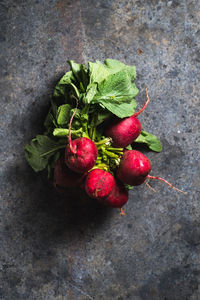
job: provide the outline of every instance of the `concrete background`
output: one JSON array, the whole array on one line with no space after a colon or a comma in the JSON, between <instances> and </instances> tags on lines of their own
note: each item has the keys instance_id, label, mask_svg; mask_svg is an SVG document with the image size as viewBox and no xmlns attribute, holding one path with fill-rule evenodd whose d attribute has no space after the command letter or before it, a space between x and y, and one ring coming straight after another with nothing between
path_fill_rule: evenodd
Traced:
<instances>
[{"instance_id":1,"label":"concrete background","mask_svg":"<svg viewBox=\"0 0 200 300\"><path fill-rule=\"evenodd\" d=\"M101 1L89 0L1 0L1 21L1 111L0 116L1 132L0 156L1 176L1 211L0 224L1 228L0 265L0 299L5 300L21 299L108 300L200 300L200 173L199 154L200 134L199 117L200 113L199 96L200 66L200 2L196 0L174 0L170 1L142 0L105 0ZM125 208L126 216L121 216L118 210L109 210L87 199L80 193L71 193L65 198L57 195L47 181L45 175L34 173L25 161L23 147L37 134L43 131L42 123L49 106L49 96L52 92L56 82L67 69L67 59L73 59L80 63L100 59L113 58L121 60L128 64L135 64L138 72L137 85L141 90L137 99L141 107L145 100L144 87L148 83L151 102L146 111L139 117L145 129L156 134L163 142L163 151L159 154L148 152L153 166L151 174L162 176L187 192L187 196L170 189L161 182L150 182L157 192L153 192L144 185L136 188L130 193L130 199ZM139 56L138 49L143 50Z\"/></svg>"}]
</instances>

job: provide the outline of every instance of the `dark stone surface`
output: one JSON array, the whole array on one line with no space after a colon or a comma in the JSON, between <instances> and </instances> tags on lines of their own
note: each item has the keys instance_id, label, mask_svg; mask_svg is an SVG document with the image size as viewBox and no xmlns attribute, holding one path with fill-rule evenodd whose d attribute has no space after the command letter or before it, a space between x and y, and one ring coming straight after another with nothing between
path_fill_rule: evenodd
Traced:
<instances>
[{"instance_id":1,"label":"dark stone surface","mask_svg":"<svg viewBox=\"0 0 200 300\"><path fill-rule=\"evenodd\" d=\"M19 299L112 300L200 300L200 214L199 115L200 46L199 10L199 0L145 1L44 0L1 0L1 21L1 93L0 136L1 196L0 299L7 300ZM137 84L141 92L137 98L140 106L145 102L144 87L148 83L151 102L140 118L144 128L158 135L163 143L163 151L159 154L149 152L148 156L152 162L153 168L151 173L165 178L187 192L187 197L170 189L162 183L152 182L151 184L158 192L154 193L144 185L136 188L130 194L130 199L126 207L126 216L122 217L117 210L108 210L85 198L83 194L75 192L60 198L53 190L43 175L34 174L24 159L24 146L30 139L43 130L42 123L48 108L48 99L57 80L67 69L66 59L74 59L79 62L102 60L108 57L119 59L127 63L136 65L138 74Z\"/></svg>"}]
</instances>

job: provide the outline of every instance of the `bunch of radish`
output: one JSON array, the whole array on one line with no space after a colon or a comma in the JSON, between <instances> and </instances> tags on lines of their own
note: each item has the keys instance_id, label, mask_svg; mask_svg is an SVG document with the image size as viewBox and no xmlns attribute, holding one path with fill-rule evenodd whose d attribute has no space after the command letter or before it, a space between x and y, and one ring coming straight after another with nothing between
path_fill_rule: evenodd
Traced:
<instances>
[{"instance_id":1,"label":"bunch of radish","mask_svg":"<svg viewBox=\"0 0 200 300\"><path fill-rule=\"evenodd\" d=\"M182 192L164 179L163 178L149 175L151 168L151 161L143 154L136 150L127 150L126 147L134 142L135 139L140 135L142 128L141 124L137 117L146 107L149 101L149 97L146 89L147 100L144 106L139 112L135 113L130 117L121 120L116 118L105 130L105 134L108 138L97 143L86 137L78 138L72 141L70 133L71 129L71 125L76 109L70 121L69 130L68 144L65 151L65 158L60 158L55 165L54 174L54 185L64 187L77 187L84 186L85 191L91 198L95 199L104 205L116 208L120 208L128 202L128 190L125 185L133 186L137 186L144 183L148 179L157 179L166 183L172 188ZM114 169L108 165L97 160L98 156L98 150L102 151L103 148L105 153L114 157L116 154L116 164ZM59 168L65 169L64 173L59 171ZM70 171L70 178L67 177ZM110 150L114 151L109 153ZM78 107L78 99L77 104Z\"/></svg>"},{"instance_id":2,"label":"bunch of radish","mask_svg":"<svg viewBox=\"0 0 200 300\"><path fill-rule=\"evenodd\" d=\"M146 101L144 105L139 111L135 113L136 103L135 97L138 92L134 82L136 75L135 67L126 65L116 60L107 59L103 64L99 62L88 64L88 69L83 65L69 61L71 70L64 75L56 86L53 95L49 112L44 123L46 130L43 135L39 135L26 146L26 159L36 172L47 168L50 179L53 175L54 187L63 189L77 187L84 189L88 196L107 206L121 209L128 202L128 189L146 183L148 179L156 179L167 183L170 187L182 192L163 178L149 175L152 167L149 159L142 153L134 149L135 142L145 144L153 151L160 152L162 147L158 138L154 135L142 130L142 126L138 117L146 108L150 100L145 87Z\"/></svg>"}]
</instances>

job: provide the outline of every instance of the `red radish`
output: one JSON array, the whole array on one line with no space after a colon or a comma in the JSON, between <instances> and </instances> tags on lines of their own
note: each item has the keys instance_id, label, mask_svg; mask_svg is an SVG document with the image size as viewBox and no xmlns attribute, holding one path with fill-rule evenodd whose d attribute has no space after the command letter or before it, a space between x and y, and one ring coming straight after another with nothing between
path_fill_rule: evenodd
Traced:
<instances>
[{"instance_id":1,"label":"red radish","mask_svg":"<svg viewBox=\"0 0 200 300\"><path fill-rule=\"evenodd\" d=\"M80 173L84 173L90 170L95 164L97 157L98 151L96 146L94 142L88 138L83 137L75 139L70 143L72 144L67 145L65 153L65 162L69 168L75 172Z\"/></svg>"},{"instance_id":2,"label":"red radish","mask_svg":"<svg viewBox=\"0 0 200 300\"><path fill-rule=\"evenodd\" d=\"M74 111L70 120L69 127L69 143L66 148L65 155L65 162L68 167L75 172L80 173L84 173L90 170L95 164L97 158L98 152L97 148L94 142L88 138L84 137L78 138L72 141L71 138L71 127L72 121L77 109L78 105L78 100L75 96L76 102L76 107Z\"/></svg>"},{"instance_id":3,"label":"red radish","mask_svg":"<svg viewBox=\"0 0 200 300\"><path fill-rule=\"evenodd\" d=\"M101 202L105 205L115 208L120 208L124 205L125 205L128 200L128 192L123 184L117 180L116 179L114 187L110 193L106 198L102 199L102 201L98 200ZM123 212L122 210L122 214L124 214Z\"/></svg>"},{"instance_id":4,"label":"red radish","mask_svg":"<svg viewBox=\"0 0 200 300\"><path fill-rule=\"evenodd\" d=\"M85 189L87 193L91 198L98 199L102 199L109 195L115 184L115 181L113 175L108 172L101 169L93 169L88 175L85 182Z\"/></svg>"},{"instance_id":5,"label":"red radish","mask_svg":"<svg viewBox=\"0 0 200 300\"><path fill-rule=\"evenodd\" d=\"M144 155L138 151L134 150L128 150L126 151L125 151L122 157L119 167L117 171L117 176L122 182L130 185L135 186L142 184L147 178L152 179L154 179L165 182L167 184L172 188L180 192L184 193L186 193L176 188L170 183L161 177L148 175L151 170L151 163L149 159Z\"/></svg>"},{"instance_id":6,"label":"red radish","mask_svg":"<svg viewBox=\"0 0 200 300\"><path fill-rule=\"evenodd\" d=\"M112 145L115 147L119 147L124 148L128 146L130 144L140 135L142 128L140 121L136 118L136 117L132 116L131 117L123 119L116 118L112 123L106 130L105 135L112 138Z\"/></svg>"},{"instance_id":7,"label":"red radish","mask_svg":"<svg viewBox=\"0 0 200 300\"><path fill-rule=\"evenodd\" d=\"M67 188L80 187L83 181L84 176L83 174L79 174L74 172L66 166L64 157L62 157L57 160L57 161L54 168L54 186L57 187Z\"/></svg>"},{"instance_id":8,"label":"red radish","mask_svg":"<svg viewBox=\"0 0 200 300\"><path fill-rule=\"evenodd\" d=\"M122 157L119 167L117 171L117 176L122 182L133 186L142 184L151 170L151 164L148 158L143 154L138 151L134 150L128 150L126 151L125 151Z\"/></svg>"},{"instance_id":9,"label":"red radish","mask_svg":"<svg viewBox=\"0 0 200 300\"><path fill-rule=\"evenodd\" d=\"M144 111L147 105L150 100L147 92L147 88L146 86L145 91L147 96L147 100L143 108L132 116L127 118L122 119L116 118L113 122L106 130L105 135L112 138L112 145L115 147L120 147L124 148L128 146L130 144L140 135L142 128L142 126L140 122L137 118L138 115L143 111Z\"/></svg>"}]
</instances>

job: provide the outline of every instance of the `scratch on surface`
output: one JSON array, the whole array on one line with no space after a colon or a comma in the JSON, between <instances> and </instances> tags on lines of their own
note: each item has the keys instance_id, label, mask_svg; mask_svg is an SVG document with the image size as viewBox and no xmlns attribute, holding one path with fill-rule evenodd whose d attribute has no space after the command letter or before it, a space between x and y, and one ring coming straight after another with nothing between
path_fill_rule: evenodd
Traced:
<instances>
[{"instance_id":1,"label":"scratch on surface","mask_svg":"<svg viewBox=\"0 0 200 300\"><path fill-rule=\"evenodd\" d=\"M93 298L88 294L81 289L76 286L69 281L67 282L75 289L80 292L84 295L88 297L88 299L93 300L95 299Z\"/></svg>"}]
</instances>

